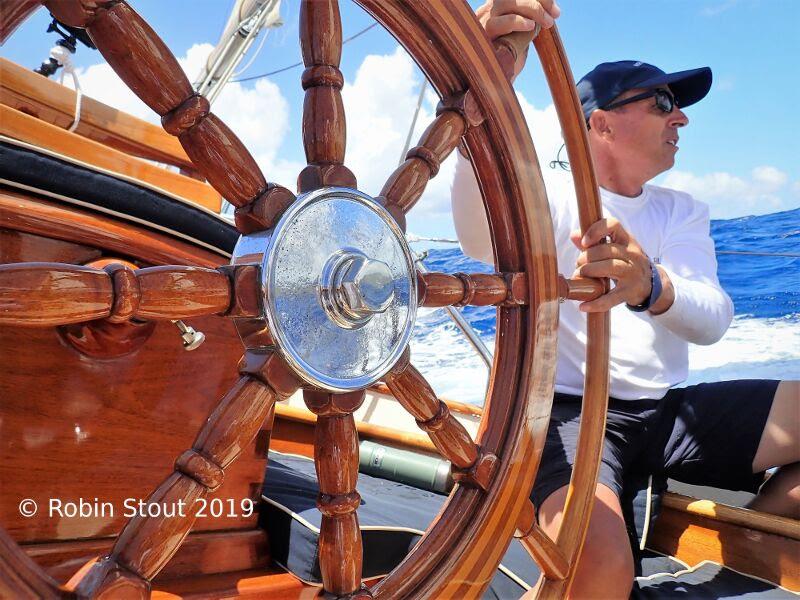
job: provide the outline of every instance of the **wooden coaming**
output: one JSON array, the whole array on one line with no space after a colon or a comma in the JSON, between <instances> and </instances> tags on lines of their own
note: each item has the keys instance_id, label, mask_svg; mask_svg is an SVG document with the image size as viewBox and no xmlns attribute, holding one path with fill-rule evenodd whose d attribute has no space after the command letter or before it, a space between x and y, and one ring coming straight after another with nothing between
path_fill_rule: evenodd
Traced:
<instances>
[{"instance_id":1,"label":"wooden coaming","mask_svg":"<svg viewBox=\"0 0 800 600\"><path fill-rule=\"evenodd\" d=\"M80 121L74 133L130 155L180 167L185 173L196 173L195 168L178 141L158 126L130 115L87 96L82 95ZM71 126L75 118L76 92L43 76L34 76L29 70L0 56L0 103L62 129L66 129Z\"/></svg>"},{"instance_id":2,"label":"wooden coaming","mask_svg":"<svg viewBox=\"0 0 800 600\"><path fill-rule=\"evenodd\" d=\"M7 106L0 104L0 134L25 142L100 168L109 172L142 181L167 192L188 199L211 210L218 211L221 206L221 195L207 184L192 178L160 168L150 163L53 125Z\"/></svg>"},{"instance_id":3,"label":"wooden coaming","mask_svg":"<svg viewBox=\"0 0 800 600\"><path fill-rule=\"evenodd\" d=\"M668 493L664 495L663 505L654 529L647 542L648 547L665 554L672 555L690 565L708 560L722 564L732 569L761 578L800 593L800 521L719 504L706 500L700 500L676 494Z\"/></svg>"}]
</instances>

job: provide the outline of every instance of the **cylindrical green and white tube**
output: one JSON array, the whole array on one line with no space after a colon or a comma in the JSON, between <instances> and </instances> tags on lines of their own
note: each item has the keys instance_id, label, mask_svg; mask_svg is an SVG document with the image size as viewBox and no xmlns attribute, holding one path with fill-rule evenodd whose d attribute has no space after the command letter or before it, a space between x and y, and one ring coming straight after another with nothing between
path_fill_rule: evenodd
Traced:
<instances>
[{"instance_id":1,"label":"cylindrical green and white tube","mask_svg":"<svg viewBox=\"0 0 800 600\"><path fill-rule=\"evenodd\" d=\"M370 441L361 441L360 446L360 471L366 474L406 484L415 487L441 493L448 493L452 487L453 481L451 474L451 463L443 459L381 445Z\"/></svg>"}]
</instances>

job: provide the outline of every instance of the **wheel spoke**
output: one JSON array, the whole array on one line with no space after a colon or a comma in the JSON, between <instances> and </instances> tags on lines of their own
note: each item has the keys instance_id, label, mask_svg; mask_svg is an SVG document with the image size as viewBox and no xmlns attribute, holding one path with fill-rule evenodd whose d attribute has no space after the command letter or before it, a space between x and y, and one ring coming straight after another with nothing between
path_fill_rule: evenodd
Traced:
<instances>
[{"instance_id":1,"label":"wheel spoke","mask_svg":"<svg viewBox=\"0 0 800 600\"><path fill-rule=\"evenodd\" d=\"M337 0L303 0L300 11L300 39L305 70L302 76L302 84L305 94L302 129L304 147L308 165L298 176L298 189L303 193L322 187L331 186L357 187L355 177L343 164L346 144L346 124L344 108L341 96L343 77L339 69L342 45L341 20Z\"/></svg>"},{"instance_id":2,"label":"wheel spoke","mask_svg":"<svg viewBox=\"0 0 800 600\"><path fill-rule=\"evenodd\" d=\"M0 265L0 325L35 326L45 327L62 324L75 323L108 317L111 312L114 296L111 278L102 270L82 266L53 263L12 263Z\"/></svg>"},{"instance_id":3,"label":"wheel spoke","mask_svg":"<svg viewBox=\"0 0 800 600\"><path fill-rule=\"evenodd\" d=\"M596 299L607 291L605 282L599 279L579 277L567 279L559 275L558 282L558 295L560 299L565 300L588 301Z\"/></svg>"},{"instance_id":4,"label":"wheel spoke","mask_svg":"<svg viewBox=\"0 0 800 600\"><path fill-rule=\"evenodd\" d=\"M421 306L434 307L471 305L478 306L502 305L507 306L518 306L527 304L527 276L523 273L486 274L482 273L467 274L459 273L454 275L436 272L420 273L418 275L418 300Z\"/></svg>"},{"instance_id":5,"label":"wheel spoke","mask_svg":"<svg viewBox=\"0 0 800 600\"><path fill-rule=\"evenodd\" d=\"M338 596L351 594L361 589L361 580L363 552L357 514L360 496L356 490L359 462L359 444L353 413L364 402L365 392L361 390L353 393L338 394L321 391L304 391L304 397L307 407L318 416L315 430L314 451L315 465L319 486L317 505L322 514L319 542L319 563L325 590Z\"/></svg>"},{"instance_id":6,"label":"wheel spoke","mask_svg":"<svg viewBox=\"0 0 800 600\"><path fill-rule=\"evenodd\" d=\"M112 68L139 98L162 117L162 125L167 132L176 136L198 170L221 195L239 209L269 194L267 183L258 165L239 139L210 109L209 101L194 92L190 83L174 56L154 31L127 3L98 0L91 4L79 1L49 0L45 3L53 15L65 24L86 28L95 44Z\"/></svg>"},{"instance_id":7,"label":"wheel spoke","mask_svg":"<svg viewBox=\"0 0 800 600\"><path fill-rule=\"evenodd\" d=\"M396 399L416 420L419 427L428 433L433 443L443 456L452 462L454 467L453 478L463 484L474 485L484 490L488 488L496 462L496 456L484 452L472 439L464 427L450 412L446 404L438 398L429 383L409 361L408 349L399 362L383 379Z\"/></svg>"},{"instance_id":8,"label":"wheel spoke","mask_svg":"<svg viewBox=\"0 0 800 600\"><path fill-rule=\"evenodd\" d=\"M126 587L139 591L149 589L149 583L158 573L177 550L194 523L200 500L222 485L226 468L252 441L264 423L274 415L275 400L283 395L259 378L246 372L223 398L208 418L196 438L192 448L183 453L175 462L175 469L147 499L147 505L158 504L170 507L185 507L168 516L153 517L138 515L132 518L123 529L110 554L97 562L78 580L72 582L78 594L92 597L107 592L119 593Z\"/></svg>"},{"instance_id":9,"label":"wheel spoke","mask_svg":"<svg viewBox=\"0 0 800 600\"><path fill-rule=\"evenodd\" d=\"M45 327L85 322L105 318L116 323L131 320L174 320L214 314L237 316L252 316L259 313L257 284L251 267L224 267L219 270L198 267L164 266L134 269L115 263L100 269L85 266L54 263L12 263L0 265L0 325Z\"/></svg>"},{"instance_id":10,"label":"wheel spoke","mask_svg":"<svg viewBox=\"0 0 800 600\"><path fill-rule=\"evenodd\" d=\"M414 206L423 193L428 183L438 172L441 164L459 144L462 137L470 127L483 122L471 93L468 92L442 102L438 110L438 115L423 133L417 146L410 149L406 155L404 162L391 174L380 193L385 205L396 217L401 226L405 227L404 215Z\"/></svg>"},{"instance_id":11,"label":"wheel spoke","mask_svg":"<svg viewBox=\"0 0 800 600\"><path fill-rule=\"evenodd\" d=\"M569 572L569 563L561 550L556 544L540 527L536 521L536 510L532 502L528 499L518 520L516 535L531 557L535 560L542 570L543 575L548 579L555 580L564 580Z\"/></svg>"}]
</instances>

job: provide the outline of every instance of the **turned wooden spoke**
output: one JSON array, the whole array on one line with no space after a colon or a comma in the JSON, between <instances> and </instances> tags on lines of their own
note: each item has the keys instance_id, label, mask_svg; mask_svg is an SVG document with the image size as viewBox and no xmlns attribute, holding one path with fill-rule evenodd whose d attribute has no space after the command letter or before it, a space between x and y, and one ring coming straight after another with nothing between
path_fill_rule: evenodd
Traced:
<instances>
[{"instance_id":1,"label":"turned wooden spoke","mask_svg":"<svg viewBox=\"0 0 800 600\"><path fill-rule=\"evenodd\" d=\"M467 274L463 273L449 274L434 272L420 273L418 275L418 301L420 305L428 307L457 306L471 305L478 306L500 305L505 306L517 306L527 304L527 276L523 273L485 274L481 273Z\"/></svg>"},{"instance_id":2,"label":"turned wooden spoke","mask_svg":"<svg viewBox=\"0 0 800 600\"><path fill-rule=\"evenodd\" d=\"M325 590L339 596L353 593L361 589L362 556L362 544L356 511L360 503L360 496L356 490L359 461L359 445L353 414L364 401L365 394L363 390L352 393L338 394L321 391L303 391L307 408L317 415L314 444L314 457L319 486L317 505L322 514L319 542L319 561Z\"/></svg>"},{"instance_id":3,"label":"turned wooden spoke","mask_svg":"<svg viewBox=\"0 0 800 600\"><path fill-rule=\"evenodd\" d=\"M565 579L569 571L569 563L561 550L556 544L540 527L536 521L536 510L532 502L528 500L523 508L517 523L517 530L516 535L531 556L541 568L544 575L547 579L561 580Z\"/></svg>"},{"instance_id":4,"label":"turned wooden spoke","mask_svg":"<svg viewBox=\"0 0 800 600\"><path fill-rule=\"evenodd\" d=\"M174 470L147 499L147 505L160 504L165 507L176 507L176 512L170 516L153 517L137 515L126 524L109 555L98 561L75 584L77 593L92 597L106 594L110 597L128 590L135 590L140 593L149 589L150 582L177 550L191 528L202 505L198 502L223 484L226 469L252 441L265 422L273 417L276 399L288 398L298 387L284 384L291 379L286 364L270 353L255 355L248 353L242 363L242 375L209 416L198 434L192 447L177 458ZM277 389L266 381L275 375L284 387Z\"/></svg>"},{"instance_id":5,"label":"turned wooden spoke","mask_svg":"<svg viewBox=\"0 0 800 600\"><path fill-rule=\"evenodd\" d=\"M388 179L380 194L386 206L393 215L408 213L422 195L428 182L437 174L441 164L458 145L463 135L471 128L483 122L484 118L471 91L467 91L442 100L437 110L437 117L425 131L417 145L408 151L405 162L398 167ZM533 37L534 32L519 32L495 41L495 53L508 80L513 76L515 63L519 55L527 52L528 45ZM400 216L397 221L404 227L405 219Z\"/></svg>"},{"instance_id":6,"label":"turned wooden spoke","mask_svg":"<svg viewBox=\"0 0 800 600\"><path fill-rule=\"evenodd\" d=\"M391 175L380 192L380 196L392 214L405 214L410 210L422 195L428 182L438 173L441 164L457 146L468 129L480 123L483 119L471 94L467 92L443 101L438 108L436 118L421 136L419 143L408 151L404 161ZM404 227L405 223L403 218L398 218L399 223Z\"/></svg>"},{"instance_id":7,"label":"turned wooden spoke","mask_svg":"<svg viewBox=\"0 0 800 600\"><path fill-rule=\"evenodd\" d=\"M180 319L213 314L229 314L233 316L253 316L259 312L258 287L251 267L211 269L197 267L167 266L133 269L116 262L99 269L86 266L53 263L10 263L0 265L0 324L42 327L78 323L105 318L114 323L136 320Z\"/></svg>"},{"instance_id":8,"label":"turned wooden spoke","mask_svg":"<svg viewBox=\"0 0 800 600\"><path fill-rule=\"evenodd\" d=\"M114 296L112 281L106 272L88 267L53 263L12 263L0 265L0 325L49 326L86 321L110 316Z\"/></svg>"},{"instance_id":9,"label":"turned wooden spoke","mask_svg":"<svg viewBox=\"0 0 800 600\"><path fill-rule=\"evenodd\" d=\"M450 412L446 404L438 398L428 382L409 362L409 354L407 350L394 369L384 377L384 381L400 404L415 418L419 427L428 433L433 443L443 456L452 462L454 467L453 478L459 482L486 490L491 480L496 464L496 457L492 454L484 452L472 439L464 427Z\"/></svg>"},{"instance_id":10,"label":"turned wooden spoke","mask_svg":"<svg viewBox=\"0 0 800 600\"><path fill-rule=\"evenodd\" d=\"M356 187L355 176L343 165L346 145L346 119L341 94L343 79L339 66L341 57L342 39L341 21L337 0L303 0L300 9L300 39L305 70L302 76L302 86L305 91L302 126L304 147L308 165L299 175L298 188L302 193L326 186Z\"/></svg>"},{"instance_id":11,"label":"turned wooden spoke","mask_svg":"<svg viewBox=\"0 0 800 600\"><path fill-rule=\"evenodd\" d=\"M606 292L606 284L603 280L591 278L585 278L581 277L568 279L559 275L558 282L558 294L559 298L565 300L588 301L596 299Z\"/></svg>"},{"instance_id":12,"label":"turned wooden spoke","mask_svg":"<svg viewBox=\"0 0 800 600\"><path fill-rule=\"evenodd\" d=\"M85 28L108 63L137 96L162 117L162 125L167 132L176 136L198 170L224 198L239 208L260 200L264 203L273 185L269 187L254 159L234 133L210 111L209 101L194 92L190 83L174 56L159 37L127 3L115 0L48 0L45 4L54 16L66 24ZM272 221L258 221L258 214L277 211L263 207L244 218L246 232L253 231L253 220L257 222L256 230L272 226Z\"/></svg>"}]
</instances>

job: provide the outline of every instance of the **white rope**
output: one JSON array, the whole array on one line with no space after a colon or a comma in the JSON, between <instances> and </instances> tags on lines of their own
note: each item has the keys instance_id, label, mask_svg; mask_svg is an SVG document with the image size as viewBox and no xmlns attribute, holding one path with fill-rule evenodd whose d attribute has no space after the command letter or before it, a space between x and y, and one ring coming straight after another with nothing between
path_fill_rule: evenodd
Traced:
<instances>
[{"instance_id":1,"label":"white rope","mask_svg":"<svg viewBox=\"0 0 800 600\"><path fill-rule=\"evenodd\" d=\"M50 51L50 57L57 61L63 69L61 76L60 82L63 86L64 75L69 73L72 77L76 93L76 102L73 123L69 126L68 131L73 132L76 130L80 122L81 115L82 95L83 95L74 65L71 59L71 54L68 49L59 45L55 45Z\"/></svg>"}]
</instances>

